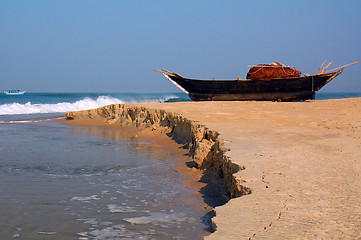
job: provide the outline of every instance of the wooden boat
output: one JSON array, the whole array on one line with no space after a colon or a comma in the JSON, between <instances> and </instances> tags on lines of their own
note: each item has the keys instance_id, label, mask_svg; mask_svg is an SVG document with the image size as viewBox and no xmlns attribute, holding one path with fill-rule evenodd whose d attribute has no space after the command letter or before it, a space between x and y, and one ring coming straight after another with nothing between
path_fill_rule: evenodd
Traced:
<instances>
[{"instance_id":1,"label":"wooden boat","mask_svg":"<svg viewBox=\"0 0 361 240\"><path fill-rule=\"evenodd\" d=\"M3 92L7 95L22 95L26 92L25 91L21 91L18 89L14 89L16 90L7 90Z\"/></svg>"},{"instance_id":2,"label":"wooden boat","mask_svg":"<svg viewBox=\"0 0 361 240\"><path fill-rule=\"evenodd\" d=\"M315 92L319 90L337 76L342 73L343 69L342 67L340 70L333 72L322 74L301 76L301 77L277 78L265 81L257 81L249 79L229 80L199 80L186 78L174 72L171 72L164 69L160 70L152 69L156 71L162 72L165 77L188 95L194 101L239 101L246 100L269 101L299 101L311 99L315 99Z\"/></svg>"}]
</instances>

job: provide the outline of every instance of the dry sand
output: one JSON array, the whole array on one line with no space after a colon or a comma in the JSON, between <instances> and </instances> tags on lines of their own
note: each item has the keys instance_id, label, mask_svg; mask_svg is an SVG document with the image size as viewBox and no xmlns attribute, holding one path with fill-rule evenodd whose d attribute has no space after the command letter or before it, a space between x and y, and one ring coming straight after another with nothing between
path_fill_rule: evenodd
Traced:
<instances>
[{"instance_id":1,"label":"dry sand","mask_svg":"<svg viewBox=\"0 0 361 240\"><path fill-rule=\"evenodd\" d=\"M242 184L252 189L252 194L232 199L226 204L215 209L217 215L213 219L217 227L217 231L205 239L361 239L361 98L347 99L287 103L281 102L193 102L136 104L147 108L160 109L178 113L190 120L198 121L212 130L218 131L225 144L230 150L227 154L233 162L246 167L234 175L246 182Z\"/></svg>"}]
</instances>

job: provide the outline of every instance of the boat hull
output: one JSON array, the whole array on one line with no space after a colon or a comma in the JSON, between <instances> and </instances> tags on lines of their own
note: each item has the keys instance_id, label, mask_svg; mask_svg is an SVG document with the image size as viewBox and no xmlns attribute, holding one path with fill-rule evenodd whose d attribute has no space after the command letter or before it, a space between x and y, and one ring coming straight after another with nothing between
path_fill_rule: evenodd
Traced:
<instances>
[{"instance_id":1,"label":"boat hull","mask_svg":"<svg viewBox=\"0 0 361 240\"><path fill-rule=\"evenodd\" d=\"M311 91L301 91L297 92L293 92L271 93L246 93L224 94L211 94L203 93L205 94L193 93L189 93L189 97L194 101L251 101L249 100L258 101L299 101L311 99L315 99L315 93Z\"/></svg>"},{"instance_id":2,"label":"boat hull","mask_svg":"<svg viewBox=\"0 0 361 240\"><path fill-rule=\"evenodd\" d=\"M189 79L176 75L164 74L169 80L186 93L187 93L192 100L197 101L244 101L248 100L265 101L301 101L315 98L315 92L320 89L343 71L343 69L336 72L325 74L283 79L273 79L269 81L239 80L201 80Z\"/></svg>"}]
</instances>

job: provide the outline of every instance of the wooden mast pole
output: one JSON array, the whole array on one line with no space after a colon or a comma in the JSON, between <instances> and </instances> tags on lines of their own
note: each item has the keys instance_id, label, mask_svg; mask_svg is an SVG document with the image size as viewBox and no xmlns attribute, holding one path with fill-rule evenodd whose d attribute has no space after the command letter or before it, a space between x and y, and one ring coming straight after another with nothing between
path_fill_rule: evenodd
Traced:
<instances>
[{"instance_id":1,"label":"wooden mast pole","mask_svg":"<svg viewBox=\"0 0 361 240\"><path fill-rule=\"evenodd\" d=\"M328 71L324 72L325 73L340 69L354 64L359 63L359 61L357 61L355 62L341 66L342 67L335 68Z\"/></svg>"},{"instance_id":2,"label":"wooden mast pole","mask_svg":"<svg viewBox=\"0 0 361 240\"><path fill-rule=\"evenodd\" d=\"M327 61L325 60L318 69L315 74L316 76L317 74L325 63Z\"/></svg>"},{"instance_id":3,"label":"wooden mast pole","mask_svg":"<svg viewBox=\"0 0 361 240\"><path fill-rule=\"evenodd\" d=\"M326 67L322 68L322 70L317 74L321 74L332 64L332 60Z\"/></svg>"}]
</instances>

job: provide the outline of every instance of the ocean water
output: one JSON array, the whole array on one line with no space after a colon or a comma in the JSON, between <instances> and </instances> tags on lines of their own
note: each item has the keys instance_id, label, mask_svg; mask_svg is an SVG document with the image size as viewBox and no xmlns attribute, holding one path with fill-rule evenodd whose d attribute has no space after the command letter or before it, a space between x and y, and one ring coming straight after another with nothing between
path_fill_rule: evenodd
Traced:
<instances>
[{"instance_id":1,"label":"ocean water","mask_svg":"<svg viewBox=\"0 0 361 240\"><path fill-rule=\"evenodd\" d=\"M83 110L101 107L107 105L121 103L133 103L156 102L190 101L188 95L181 93L146 94L136 93L26 93L20 96L8 96L1 93L0 96L0 115L36 114L43 114L45 113L55 115L58 113L64 113L70 111L74 111Z\"/></svg>"},{"instance_id":2,"label":"ocean water","mask_svg":"<svg viewBox=\"0 0 361 240\"><path fill-rule=\"evenodd\" d=\"M190 101L187 95L180 93L158 94L112 93L27 93L21 96L8 96L0 93L0 239L201 239L204 234L210 231L209 213L201 208L203 202L193 196L194 190L188 188L184 183L187 179L176 169L175 160L182 156L150 141L137 138L118 129L102 127L80 127L61 123L56 120L64 117L64 112L89 109L117 103ZM330 99L350 97L361 97L361 93L316 93L316 99ZM212 206L219 205L227 201L226 197L209 194L207 201Z\"/></svg>"},{"instance_id":3,"label":"ocean water","mask_svg":"<svg viewBox=\"0 0 361 240\"><path fill-rule=\"evenodd\" d=\"M316 92L316 100L336 99L349 98L361 97L361 92L341 92L337 93L333 92Z\"/></svg>"},{"instance_id":4,"label":"ocean water","mask_svg":"<svg viewBox=\"0 0 361 240\"><path fill-rule=\"evenodd\" d=\"M74 126L55 121L64 116L64 112L99 107L112 103L141 102L187 101L187 97L182 94L34 94L28 93L23 96L1 96L0 103L0 239L200 239L210 229L206 211L202 207L203 199L193 197L194 190L188 188L184 183L187 179L177 170L175 159L185 157L158 144L125 133L120 129L101 127Z\"/></svg>"}]
</instances>

